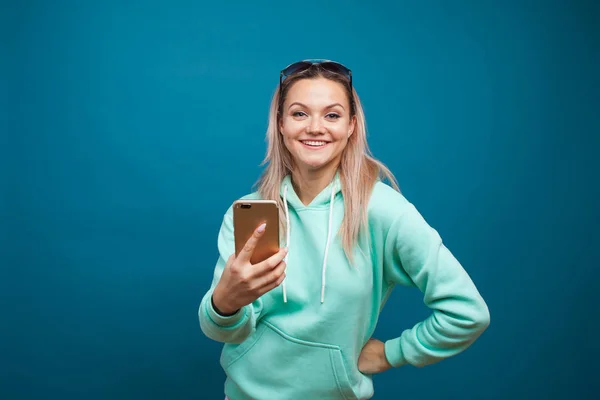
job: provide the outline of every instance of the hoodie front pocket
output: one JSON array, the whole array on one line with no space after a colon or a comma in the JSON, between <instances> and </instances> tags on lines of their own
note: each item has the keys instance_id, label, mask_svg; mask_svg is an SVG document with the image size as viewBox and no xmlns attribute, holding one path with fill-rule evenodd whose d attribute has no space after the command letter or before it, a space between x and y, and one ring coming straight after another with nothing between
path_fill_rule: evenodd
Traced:
<instances>
[{"instance_id":1,"label":"hoodie front pocket","mask_svg":"<svg viewBox=\"0 0 600 400\"><path fill-rule=\"evenodd\" d=\"M241 344L223 352L221 363L229 378L249 397L255 399L357 399L352 389L341 352L338 346L305 341L293 338L269 323L262 321L258 326L254 334Z\"/></svg>"}]
</instances>

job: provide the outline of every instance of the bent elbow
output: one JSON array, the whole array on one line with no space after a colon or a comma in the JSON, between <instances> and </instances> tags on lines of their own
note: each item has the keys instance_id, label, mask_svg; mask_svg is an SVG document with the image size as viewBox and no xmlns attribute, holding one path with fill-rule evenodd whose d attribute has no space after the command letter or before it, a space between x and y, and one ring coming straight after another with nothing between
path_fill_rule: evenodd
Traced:
<instances>
[{"instance_id":1,"label":"bent elbow","mask_svg":"<svg viewBox=\"0 0 600 400\"><path fill-rule=\"evenodd\" d=\"M466 339L470 341L474 339L483 333L487 329L490 324L490 313L487 304L480 298L469 303L467 310L465 308L462 314L455 313L454 322L458 328L462 328Z\"/></svg>"},{"instance_id":2,"label":"bent elbow","mask_svg":"<svg viewBox=\"0 0 600 400\"><path fill-rule=\"evenodd\" d=\"M478 336L485 331L489 327L490 323L490 314L489 309L486 303L482 300L481 300L473 316L473 327Z\"/></svg>"}]
</instances>

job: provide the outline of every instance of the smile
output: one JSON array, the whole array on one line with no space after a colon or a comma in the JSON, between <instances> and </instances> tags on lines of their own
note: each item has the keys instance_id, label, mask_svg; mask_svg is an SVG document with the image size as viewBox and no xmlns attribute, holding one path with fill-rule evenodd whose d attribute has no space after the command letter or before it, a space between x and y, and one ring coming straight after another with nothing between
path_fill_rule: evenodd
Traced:
<instances>
[{"instance_id":1,"label":"smile","mask_svg":"<svg viewBox=\"0 0 600 400\"><path fill-rule=\"evenodd\" d=\"M300 141L305 147L313 149L319 149L324 147L329 143L324 141L306 140L302 140L304 141Z\"/></svg>"}]
</instances>

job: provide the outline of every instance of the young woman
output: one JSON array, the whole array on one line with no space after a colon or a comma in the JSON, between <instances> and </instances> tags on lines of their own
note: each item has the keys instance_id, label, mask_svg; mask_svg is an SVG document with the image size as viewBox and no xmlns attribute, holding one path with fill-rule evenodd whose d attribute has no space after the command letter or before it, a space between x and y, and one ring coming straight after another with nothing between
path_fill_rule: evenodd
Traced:
<instances>
[{"instance_id":1,"label":"young woman","mask_svg":"<svg viewBox=\"0 0 600 400\"><path fill-rule=\"evenodd\" d=\"M473 343L489 324L489 310L467 273L416 209L399 191L390 171L370 155L366 139L365 117L348 68L332 61L302 61L289 66L281 72L279 85L271 104L268 131L267 165L256 190L243 199L273 199L279 203L285 240L280 252L263 262L252 265L249 260L257 241L269 226L260 225L239 256L234 257L234 238L231 206L226 212L218 237L219 257L211 287L201 301L199 315L201 329L208 338L225 343L220 362L226 374L225 393L231 400L260 399L369 399L375 394L371 375L409 364L421 367L460 353ZM425 303L433 311L429 317L384 342L371 338L383 306L395 285L416 287L423 293ZM392 186L382 183L386 178Z\"/></svg>"}]
</instances>

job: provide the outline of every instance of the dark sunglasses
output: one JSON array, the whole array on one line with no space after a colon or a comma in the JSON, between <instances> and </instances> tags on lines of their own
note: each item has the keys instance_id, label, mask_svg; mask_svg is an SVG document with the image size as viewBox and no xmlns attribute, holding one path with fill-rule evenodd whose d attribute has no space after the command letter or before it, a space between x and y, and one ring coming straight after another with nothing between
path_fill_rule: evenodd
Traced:
<instances>
[{"instance_id":1,"label":"dark sunglasses","mask_svg":"<svg viewBox=\"0 0 600 400\"><path fill-rule=\"evenodd\" d=\"M350 69L340 63L329 60L324 60L319 59L315 60L304 60L291 64L280 72L280 91L282 83L288 76L305 71L314 65L316 65L330 72L342 75L349 79L351 92L352 90L352 73Z\"/></svg>"}]
</instances>

